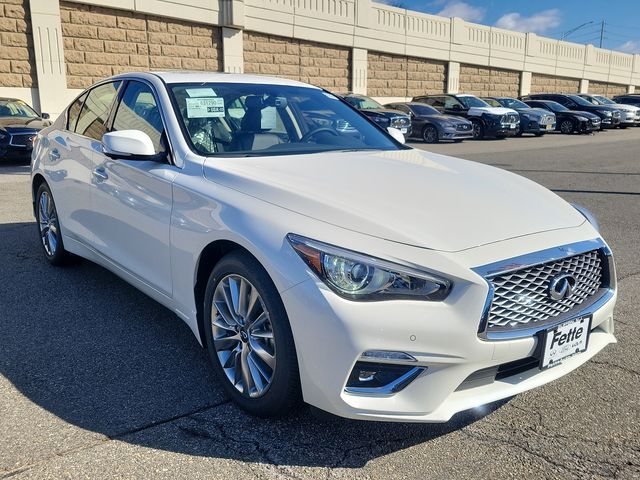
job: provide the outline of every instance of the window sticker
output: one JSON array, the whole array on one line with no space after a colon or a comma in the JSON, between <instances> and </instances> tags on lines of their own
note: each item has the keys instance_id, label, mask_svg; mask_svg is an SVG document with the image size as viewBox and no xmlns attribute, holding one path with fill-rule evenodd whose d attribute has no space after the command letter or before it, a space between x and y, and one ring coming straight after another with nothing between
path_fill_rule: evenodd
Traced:
<instances>
[{"instance_id":1,"label":"window sticker","mask_svg":"<svg viewBox=\"0 0 640 480\"><path fill-rule=\"evenodd\" d=\"M261 129L270 130L276 128L276 107L267 107L262 109L261 114Z\"/></svg>"},{"instance_id":2,"label":"window sticker","mask_svg":"<svg viewBox=\"0 0 640 480\"><path fill-rule=\"evenodd\" d=\"M219 97L200 97L196 98L186 98L187 114L187 118L204 118L223 117L225 116L224 107L224 99Z\"/></svg>"},{"instance_id":3,"label":"window sticker","mask_svg":"<svg viewBox=\"0 0 640 480\"><path fill-rule=\"evenodd\" d=\"M187 88L186 91L189 96L190 97L194 98L201 97L215 97L217 96L215 92L212 88Z\"/></svg>"}]
</instances>

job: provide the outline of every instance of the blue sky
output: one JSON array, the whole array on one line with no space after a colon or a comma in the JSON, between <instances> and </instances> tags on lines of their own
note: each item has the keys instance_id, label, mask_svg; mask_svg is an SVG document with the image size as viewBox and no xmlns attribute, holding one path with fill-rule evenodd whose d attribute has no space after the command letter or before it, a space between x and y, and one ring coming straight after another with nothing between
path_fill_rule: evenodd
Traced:
<instances>
[{"instance_id":1,"label":"blue sky","mask_svg":"<svg viewBox=\"0 0 640 480\"><path fill-rule=\"evenodd\" d=\"M593 22L567 36L567 40L579 43L592 43L598 47L600 39L601 22L605 20L605 29L603 47L621 50L631 53L640 53L640 0L485 0L373 0L379 2L443 16L458 16L474 22L522 31L532 31L542 35L559 38L562 34L586 22Z\"/></svg>"}]
</instances>

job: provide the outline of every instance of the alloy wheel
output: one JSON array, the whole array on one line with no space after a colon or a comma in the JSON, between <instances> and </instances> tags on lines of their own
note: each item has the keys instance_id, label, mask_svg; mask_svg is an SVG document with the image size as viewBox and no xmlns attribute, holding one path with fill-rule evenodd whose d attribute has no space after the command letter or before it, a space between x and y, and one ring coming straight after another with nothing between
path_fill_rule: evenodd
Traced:
<instances>
[{"instance_id":1,"label":"alloy wheel","mask_svg":"<svg viewBox=\"0 0 640 480\"><path fill-rule=\"evenodd\" d=\"M570 120L566 120L561 123L560 128L561 132L565 134L570 134L573 130L573 124Z\"/></svg>"},{"instance_id":2,"label":"alloy wheel","mask_svg":"<svg viewBox=\"0 0 640 480\"><path fill-rule=\"evenodd\" d=\"M55 256L58 246L58 222L55 207L52 199L47 191L43 191L39 198L38 217L41 241L48 256Z\"/></svg>"},{"instance_id":3,"label":"alloy wheel","mask_svg":"<svg viewBox=\"0 0 640 480\"><path fill-rule=\"evenodd\" d=\"M236 274L231 274L222 278L216 286L213 296L211 317L214 348L220 363L227 378L236 389L245 396L252 398L260 397L266 393L272 381L276 366L276 354L273 327L266 307L257 289L245 278Z\"/></svg>"},{"instance_id":4,"label":"alloy wheel","mask_svg":"<svg viewBox=\"0 0 640 480\"><path fill-rule=\"evenodd\" d=\"M426 143L436 143L438 140L438 134L436 128L432 126L426 126L423 132L423 138Z\"/></svg>"}]
</instances>

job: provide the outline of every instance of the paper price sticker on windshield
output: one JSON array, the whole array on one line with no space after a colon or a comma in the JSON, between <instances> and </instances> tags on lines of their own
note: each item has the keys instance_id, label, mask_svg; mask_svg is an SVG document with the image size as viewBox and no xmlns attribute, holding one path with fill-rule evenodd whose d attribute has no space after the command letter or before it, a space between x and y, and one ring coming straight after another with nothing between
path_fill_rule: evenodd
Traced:
<instances>
[{"instance_id":1,"label":"paper price sticker on windshield","mask_svg":"<svg viewBox=\"0 0 640 480\"><path fill-rule=\"evenodd\" d=\"M224 117L224 98L210 98L201 97L197 98L186 98L187 114L187 118L201 118Z\"/></svg>"}]
</instances>

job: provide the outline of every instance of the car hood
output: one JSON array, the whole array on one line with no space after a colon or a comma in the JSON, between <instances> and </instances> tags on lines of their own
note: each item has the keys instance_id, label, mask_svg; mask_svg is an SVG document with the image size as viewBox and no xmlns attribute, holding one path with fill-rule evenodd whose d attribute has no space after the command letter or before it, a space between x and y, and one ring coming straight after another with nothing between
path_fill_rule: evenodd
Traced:
<instances>
[{"instance_id":1,"label":"car hood","mask_svg":"<svg viewBox=\"0 0 640 480\"><path fill-rule=\"evenodd\" d=\"M363 109L359 111L365 114L370 113L378 114L386 116L402 116L406 117L409 116L405 113L401 111L390 109Z\"/></svg>"},{"instance_id":2,"label":"car hood","mask_svg":"<svg viewBox=\"0 0 640 480\"><path fill-rule=\"evenodd\" d=\"M26 127L31 129L38 130L46 127L50 125L49 121L38 118L18 117L0 117L0 127L7 130L15 128L18 128L22 130Z\"/></svg>"},{"instance_id":3,"label":"car hood","mask_svg":"<svg viewBox=\"0 0 640 480\"><path fill-rule=\"evenodd\" d=\"M419 247L443 251L458 251L490 243L539 232L578 226L585 221L584 217L559 197L540 185L507 171L470 161L410 149L397 151L326 152L317 154L261 157L209 158L204 163L204 176L210 180L259 199L317 220L372 236Z\"/></svg>"},{"instance_id":4,"label":"car hood","mask_svg":"<svg viewBox=\"0 0 640 480\"><path fill-rule=\"evenodd\" d=\"M471 115L481 115L482 113L486 113L494 115L517 114L517 112L511 108L497 107L493 107L487 106L489 107L473 107L469 109L468 113Z\"/></svg>"},{"instance_id":5,"label":"car hood","mask_svg":"<svg viewBox=\"0 0 640 480\"><path fill-rule=\"evenodd\" d=\"M437 114L431 115L424 115L419 117L419 118L431 120L437 120L455 123L456 124L470 124L471 122L465 119L453 115Z\"/></svg>"},{"instance_id":6,"label":"car hood","mask_svg":"<svg viewBox=\"0 0 640 480\"><path fill-rule=\"evenodd\" d=\"M595 119L600 120L600 117L592 112L579 110L570 110L561 113L567 113L572 115L576 115L595 120Z\"/></svg>"},{"instance_id":7,"label":"car hood","mask_svg":"<svg viewBox=\"0 0 640 480\"><path fill-rule=\"evenodd\" d=\"M639 109L640 111L640 107L622 104L617 104L613 105L608 105L616 109L621 110L628 111L636 113Z\"/></svg>"},{"instance_id":8,"label":"car hood","mask_svg":"<svg viewBox=\"0 0 640 480\"><path fill-rule=\"evenodd\" d=\"M541 117L547 115L553 114L553 112L540 108L524 108L516 110L520 113L523 114L536 116Z\"/></svg>"}]
</instances>

